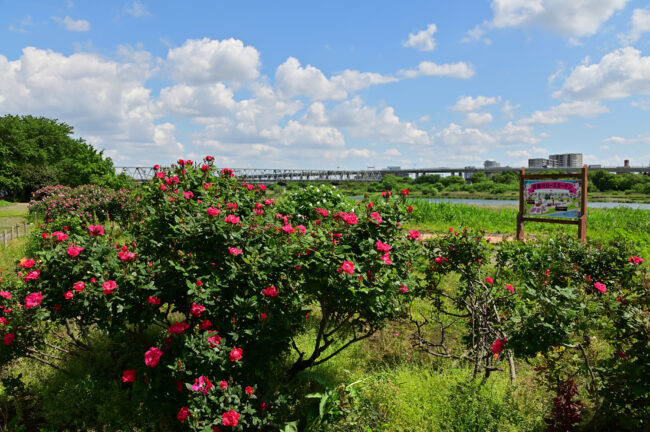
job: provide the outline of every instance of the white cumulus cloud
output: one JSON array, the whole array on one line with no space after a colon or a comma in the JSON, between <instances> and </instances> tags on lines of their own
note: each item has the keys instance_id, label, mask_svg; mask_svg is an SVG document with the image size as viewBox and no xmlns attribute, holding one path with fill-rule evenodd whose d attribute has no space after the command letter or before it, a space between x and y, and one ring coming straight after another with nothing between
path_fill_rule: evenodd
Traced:
<instances>
[{"instance_id":1,"label":"white cumulus cloud","mask_svg":"<svg viewBox=\"0 0 650 432\"><path fill-rule=\"evenodd\" d=\"M475 73L472 65L468 63L463 62L439 64L429 61L424 61L419 64L417 69L400 70L397 74L409 78L415 78L421 76L448 76L454 78L466 79L472 77Z\"/></svg>"},{"instance_id":2,"label":"white cumulus cloud","mask_svg":"<svg viewBox=\"0 0 650 432\"><path fill-rule=\"evenodd\" d=\"M220 41L204 38L187 40L182 46L170 49L167 56L166 63L172 78L177 82L193 85L220 82L230 83L253 80L259 77L260 58L258 50L251 46L245 46L241 40L231 38Z\"/></svg>"},{"instance_id":3,"label":"white cumulus cloud","mask_svg":"<svg viewBox=\"0 0 650 432\"><path fill-rule=\"evenodd\" d=\"M54 21L64 26L68 31L85 32L90 31L91 25L89 21L81 19L77 20L73 19L69 16L65 16L64 18L56 17L51 17Z\"/></svg>"},{"instance_id":4,"label":"white cumulus cloud","mask_svg":"<svg viewBox=\"0 0 650 432\"><path fill-rule=\"evenodd\" d=\"M494 15L491 25L497 28L514 27L540 27L566 36L581 37L591 36L596 33L599 29L615 12L624 8L629 0L497 0L493 0L492 7Z\"/></svg>"},{"instance_id":5,"label":"white cumulus cloud","mask_svg":"<svg viewBox=\"0 0 650 432\"><path fill-rule=\"evenodd\" d=\"M306 96L314 100L341 100L348 97L348 92L354 92L370 86L398 81L398 79L393 77L370 72L361 72L354 70L347 70L328 79L321 70L311 65L302 66L299 60L294 57L290 57L276 69L275 78L275 84L280 94L284 97Z\"/></svg>"},{"instance_id":6,"label":"white cumulus cloud","mask_svg":"<svg viewBox=\"0 0 650 432\"><path fill-rule=\"evenodd\" d=\"M632 47L626 47L614 51L603 56L600 62L595 64L585 64L575 67L560 89L552 95L556 97L578 100L601 100L625 98L638 94L650 94L650 57L642 55L641 51Z\"/></svg>"},{"instance_id":7,"label":"white cumulus cloud","mask_svg":"<svg viewBox=\"0 0 650 432\"><path fill-rule=\"evenodd\" d=\"M625 44L629 44L638 41L643 34L644 33L650 32L650 9L634 9L630 22L631 30L626 34L620 34L619 39Z\"/></svg>"},{"instance_id":8,"label":"white cumulus cloud","mask_svg":"<svg viewBox=\"0 0 650 432\"><path fill-rule=\"evenodd\" d=\"M416 49L422 51L434 51L436 44L433 36L437 30L436 24L429 24L426 29L418 32L409 34L409 39L403 43L404 46Z\"/></svg>"},{"instance_id":9,"label":"white cumulus cloud","mask_svg":"<svg viewBox=\"0 0 650 432\"><path fill-rule=\"evenodd\" d=\"M474 97L468 96L464 96L459 98L455 105L449 107L454 111L464 113L474 112L479 110L486 106L497 104L501 101L501 97L492 97L480 96Z\"/></svg>"},{"instance_id":10,"label":"white cumulus cloud","mask_svg":"<svg viewBox=\"0 0 650 432\"><path fill-rule=\"evenodd\" d=\"M590 117L609 112L608 108L598 102L588 101L576 101L559 104L543 111L537 111L530 116L519 121L521 125L543 124L547 125L552 124L557 124L566 122L571 116Z\"/></svg>"}]
</instances>

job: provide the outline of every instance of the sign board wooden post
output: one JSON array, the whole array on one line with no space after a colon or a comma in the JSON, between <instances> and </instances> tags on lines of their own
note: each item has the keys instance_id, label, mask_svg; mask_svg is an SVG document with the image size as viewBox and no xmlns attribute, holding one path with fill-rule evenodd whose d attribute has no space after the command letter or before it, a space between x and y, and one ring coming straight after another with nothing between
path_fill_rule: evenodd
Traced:
<instances>
[{"instance_id":1,"label":"sign board wooden post","mask_svg":"<svg viewBox=\"0 0 650 432\"><path fill-rule=\"evenodd\" d=\"M524 241L524 222L542 222L578 225L578 237L582 242L586 242L587 192L587 165L584 165L579 174L526 174L523 167L520 172L519 210L517 216L517 239Z\"/></svg>"}]
</instances>

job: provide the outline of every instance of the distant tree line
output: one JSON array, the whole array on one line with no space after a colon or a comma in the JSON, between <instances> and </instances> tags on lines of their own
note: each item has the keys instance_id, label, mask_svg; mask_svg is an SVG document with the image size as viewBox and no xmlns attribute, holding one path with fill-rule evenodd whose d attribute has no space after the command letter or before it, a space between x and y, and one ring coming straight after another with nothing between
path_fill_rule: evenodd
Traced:
<instances>
[{"instance_id":1,"label":"distant tree line","mask_svg":"<svg viewBox=\"0 0 650 432\"><path fill-rule=\"evenodd\" d=\"M103 157L103 151L98 151L81 138L72 138L73 127L57 120L41 117L6 115L0 118L0 190L6 194L5 199L16 200L28 200L32 192L46 185L60 184L70 186L76 186L84 184L97 184L108 187L117 188L129 185L129 179L125 176L116 176L111 158Z\"/></svg>"},{"instance_id":2,"label":"distant tree line","mask_svg":"<svg viewBox=\"0 0 650 432\"><path fill-rule=\"evenodd\" d=\"M361 195L365 192L380 192L386 190L398 191L405 188L413 192L418 192L425 196L435 196L441 192L456 192L460 191L477 193L498 194L519 191L519 175L518 171L513 170L487 176L485 172L480 171L474 172L467 182L462 176L441 176L437 174L422 175L416 178L385 175L381 182L357 183L341 183L340 187L346 194ZM593 192L600 191L604 192L617 191L623 191L627 194L631 193L650 194L650 176L639 174L613 174L603 170L589 172L589 190ZM288 183L286 186L289 191L301 188L300 183ZM559 170L551 170L544 172L559 174L564 172ZM275 185L270 185L271 189L275 189ZM278 186L278 190L282 189Z\"/></svg>"}]
</instances>

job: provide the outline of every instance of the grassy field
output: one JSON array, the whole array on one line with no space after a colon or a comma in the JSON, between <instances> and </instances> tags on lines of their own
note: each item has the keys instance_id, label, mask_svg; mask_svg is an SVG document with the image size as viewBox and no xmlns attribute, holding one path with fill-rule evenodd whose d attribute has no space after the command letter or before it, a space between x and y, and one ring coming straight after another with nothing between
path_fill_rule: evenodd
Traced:
<instances>
[{"instance_id":1,"label":"grassy field","mask_svg":"<svg viewBox=\"0 0 650 432\"><path fill-rule=\"evenodd\" d=\"M329 361L310 370L298 384L300 393L319 393L303 414L312 419L311 431L396 431L413 432L446 431L545 431L544 414L549 408L551 395L536 382L534 367L523 362L518 364L518 382L511 386L507 373L494 373L483 386L471 378L471 370L462 364L446 359L437 359L413 349L408 335L414 330L406 320L397 320L368 339L354 345ZM20 402L25 413L47 422L47 418L66 417L63 400L76 400L77 412L90 418L97 409L97 398L117 404L122 394L119 388L103 388L101 377L93 376L87 367L68 365L75 374L63 377L53 370L28 360L20 360L3 373L14 375L21 373L28 392ZM493 233L514 233L516 208L496 206L472 206L452 204L433 204L414 200L414 220L408 228L434 232L447 231L448 227L475 227ZM628 238L637 242L647 254L650 241L650 212L620 208L589 211L588 231L589 237L604 240ZM25 238L20 238L0 253L0 270L11 270L22 255ZM530 235L547 235L561 231L576 231L575 227L531 223L526 226ZM0 223L26 218L26 210L0 209ZM418 300L413 306L414 311L431 307L424 302ZM307 348L310 338L306 336L296 341L301 348ZM94 392L85 403L81 394L86 394L92 386ZM319 406L324 408L324 418L319 416Z\"/></svg>"},{"instance_id":2,"label":"grassy field","mask_svg":"<svg viewBox=\"0 0 650 432\"><path fill-rule=\"evenodd\" d=\"M16 207L14 204L7 205L3 205L4 201L0 201L0 233L11 228L19 224L22 236L22 223L27 221L27 206ZM23 246L27 237L19 237L19 238L8 242L7 248L3 249L2 243L0 243L0 271L6 271L14 268L15 260L20 258L19 256L22 252Z\"/></svg>"},{"instance_id":3,"label":"grassy field","mask_svg":"<svg viewBox=\"0 0 650 432\"><path fill-rule=\"evenodd\" d=\"M431 203L420 200L412 200L412 204L415 209L413 221L408 224L409 229L418 229L430 232L438 232L445 231L450 227L458 228L465 227L479 229L491 234L515 234L517 209L513 206L473 206L460 204L440 203ZM634 242L645 256L650 255L650 211L619 207L611 209L589 209L587 216L587 238L603 241L620 240L625 239ZM577 226L530 222L525 225L525 235L537 236L564 233L577 235Z\"/></svg>"}]
</instances>

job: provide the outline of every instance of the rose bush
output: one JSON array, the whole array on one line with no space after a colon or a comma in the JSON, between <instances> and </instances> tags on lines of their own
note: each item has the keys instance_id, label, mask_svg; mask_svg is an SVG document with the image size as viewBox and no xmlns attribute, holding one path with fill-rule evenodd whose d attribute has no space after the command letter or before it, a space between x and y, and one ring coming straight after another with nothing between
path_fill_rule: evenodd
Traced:
<instances>
[{"instance_id":1,"label":"rose bush","mask_svg":"<svg viewBox=\"0 0 650 432\"><path fill-rule=\"evenodd\" d=\"M425 280L420 289L434 305L432 314L411 318L415 325L414 345L435 356L455 358L471 362L475 372L484 371L486 378L492 370L500 370L500 358L508 358L510 374L515 378L514 357L534 363L543 383L556 394L548 421L551 428L576 427L586 406L593 407L587 420L593 427L611 430L640 430L647 426L650 385L643 377L650 371L650 312L648 302L650 288L642 260L630 245L621 242L604 245L593 243L583 244L574 239L561 237L523 243L504 242L492 247L480 233L450 229L449 233L427 241L423 251L426 265ZM459 279L451 290L440 281L448 274L458 275ZM448 336L451 327L463 337L459 348ZM589 405L573 399L581 387L586 390L579 395L590 399ZM432 324L436 330L436 338L427 337Z\"/></svg>"},{"instance_id":2,"label":"rose bush","mask_svg":"<svg viewBox=\"0 0 650 432\"><path fill-rule=\"evenodd\" d=\"M402 232L401 225L408 212L403 198L373 203L360 201L345 212L322 207L310 218L299 218L278 211L274 202L264 196L264 187L243 183L227 169L215 170L209 157L200 164L182 160L169 171L161 171L142 189L141 219L136 223L126 222L116 231L83 214L78 225L62 231L38 233L38 244L26 258L34 263L6 285L11 298L0 298L5 317L9 308L19 311L2 331L12 342L1 347L3 361L23 355L30 349L43 361L43 342L33 330L36 323L48 322L64 326L78 347L89 346L85 336L99 330L110 338L127 339L141 348L140 361L126 360L114 378L128 389L147 389L142 400L162 400L177 407L169 415L193 430L225 429L246 430L277 429L281 421L289 420L285 404L291 388L290 380L301 371L326 360L352 344L371 335L387 321L401 315L410 298L411 274L416 240ZM307 334L314 336L308 352L296 342L296 337Z\"/></svg>"}]
</instances>

